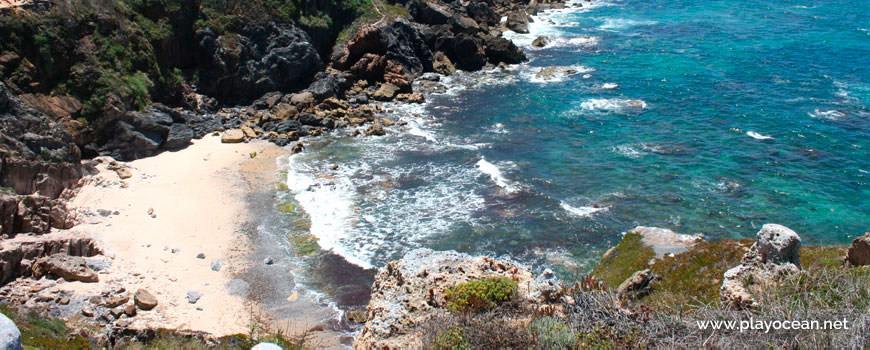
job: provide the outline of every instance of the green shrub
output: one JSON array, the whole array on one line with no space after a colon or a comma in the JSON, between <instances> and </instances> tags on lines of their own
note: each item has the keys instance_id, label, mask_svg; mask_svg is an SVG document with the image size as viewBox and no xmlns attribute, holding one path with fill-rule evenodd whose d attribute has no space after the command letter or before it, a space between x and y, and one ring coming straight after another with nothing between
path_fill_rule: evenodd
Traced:
<instances>
[{"instance_id":1,"label":"green shrub","mask_svg":"<svg viewBox=\"0 0 870 350\"><path fill-rule=\"evenodd\" d=\"M435 341L435 348L441 350L462 350L469 349L470 345L463 332L463 327L455 324L437 335Z\"/></svg>"},{"instance_id":2,"label":"green shrub","mask_svg":"<svg viewBox=\"0 0 870 350\"><path fill-rule=\"evenodd\" d=\"M569 326L552 317L547 316L534 319L529 326L529 330L534 336L538 345L546 349L564 349L573 348L575 343L575 334Z\"/></svg>"},{"instance_id":3,"label":"green shrub","mask_svg":"<svg viewBox=\"0 0 870 350\"><path fill-rule=\"evenodd\" d=\"M490 309L501 303L511 300L516 292L518 283L510 278L504 277L489 277L483 279L471 281L457 285L456 287L448 289L445 296L448 301L447 308L454 312L477 312Z\"/></svg>"}]
</instances>

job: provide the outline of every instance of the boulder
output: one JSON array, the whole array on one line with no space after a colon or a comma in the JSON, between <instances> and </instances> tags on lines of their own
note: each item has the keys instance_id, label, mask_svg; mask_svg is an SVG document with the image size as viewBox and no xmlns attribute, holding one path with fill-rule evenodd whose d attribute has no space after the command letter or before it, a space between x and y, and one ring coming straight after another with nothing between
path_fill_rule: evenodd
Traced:
<instances>
[{"instance_id":1,"label":"boulder","mask_svg":"<svg viewBox=\"0 0 870 350\"><path fill-rule=\"evenodd\" d=\"M502 37L492 37L486 40L486 47L485 51L490 63L497 64L501 63L516 64L528 61L528 59L522 50L509 40Z\"/></svg>"},{"instance_id":2,"label":"boulder","mask_svg":"<svg viewBox=\"0 0 870 350\"><path fill-rule=\"evenodd\" d=\"M126 294L122 295L113 295L106 298L103 302L103 306L110 308L114 308L126 304L130 300L130 296Z\"/></svg>"},{"instance_id":3,"label":"boulder","mask_svg":"<svg viewBox=\"0 0 870 350\"><path fill-rule=\"evenodd\" d=\"M791 263L800 268L799 255L799 251L801 244L801 238L792 230L784 226L776 224L765 224L757 234L756 248L761 263L767 263L778 264Z\"/></svg>"},{"instance_id":4,"label":"boulder","mask_svg":"<svg viewBox=\"0 0 870 350\"><path fill-rule=\"evenodd\" d=\"M456 36L453 49L454 55L454 60L458 69L459 68L468 71L475 71L481 69L487 62L487 58L484 46L483 40L474 36L463 33Z\"/></svg>"},{"instance_id":5,"label":"boulder","mask_svg":"<svg viewBox=\"0 0 870 350\"><path fill-rule=\"evenodd\" d=\"M425 101L423 94L419 93L412 93L410 94L398 94L396 97L397 100L408 103L424 103Z\"/></svg>"},{"instance_id":6,"label":"boulder","mask_svg":"<svg viewBox=\"0 0 870 350\"><path fill-rule=\"evenodd\" d=\"M560 79L566 76L577 74L578 72L575 68L568 66L551 66L549 67L545 67L540 69L536 75L536 79L545 80L549 80Z\"/></svg>"},{"instance_id":7,"label":"boulder","mask_svg":"<svg viewBox=\"0 0 870 350\"><path fill-rule=\"evenodd\" d=\"M853 266L861 266L870 265L870 232L869 232L855 239L854 239L846 254L846 261Z\"/></svg>"},{"instance_id":8,"label":"boulder","mask_svg":"<svg viewBox=\"0 0 870 350\"><path fill-rule=\"evenodd\" d=\"M801 239L795 232L783 226L775 224L765 224L758 233L756 242L742 258L742 264L727 270L723 275L723 283L720 289L720 299L723 305L734 308L742 309L754 307L756 303L752 294L758 293L776 284L781 277L788 275L800 273L799 256L799 251Z\"/></svg>"},{"instance_id":9,"label":"boulder","mask_svg":"<svg viewBox=\"0 0 870 350\"><path fill-rule=\"evenodd\" d=\"M383 136L387 133L386 132L382 126L375 124L377 125L372 125L364 132L366 136Z\"/></svg>"},{"instance_id":10,"label":"boulder","mask_svg":"<svg viewBox=\"0 0 870 350\"><path fill-rule=\"evenodd\" d=\"M194 131L190 126L180 123L175 123L170 126L169 132L162 146L163 149L172 150L176 150L181 149L190 145L191 141L195 136Z\"/></svg>"},{"instance_id":11,"label":"boulder","mask_svg":"<svg viewBox=\"0 0 870 350\"><path fill-rule=\"evenodd\" d=\"M72 256L65 254L55 254L50 256L39 258L33 263L32 270L33 277L38 279L44 275L49 274L55 275L63 278L68 281L95 282L99 281L97 273L87 266L86 260L78 256Z\"/></svg>"},{"instance_id":12,"label":"boulder","mask_svg":"<svg viewBox=\"0 0 870 350\"><path fill-rule=\"evenodd\" d=\"M245 141L245 135L243 131L239 129L231 129L226 131L222 134L221 139L222 143L239 143Z\"/></svg>"},{"instance_id":13,"label":"boulder","mask_svg":"<svg viewBox=\"0 0 870 350\"><path fill-rule=\"evenodd\" d=\"M290 101L293 105L298 106L310 105L315 103L315 99L313 93L307 91L296 94L291 95Z\"/></svg>"},{"instance_id":14,"label":"boulder","mask_svg":"<svg viewBox=\"0 0 870 350\"><path fill-rule=\"evenodd\" d=\"M440 74L449 76L455 72L456 68L444 52L439 51L435 53L433 63L433 70Z\"/></svg>"},{"instance_id":15,"label":"boulder","mask_svg":"<svg viewBox=\"0 0 870 350\"><path fill-rule=\"evenodd\" d=\"M121 113L117 118L111 119L98 133L98 137L96 141L100 155L109 156L117 160L128 161L153 156L160 152L161 147L168 137L173 121L172 117L168 114L156 109L150 109L143 112L135 112Z\"/></svg>"},{"instance_id":16,"label":"boulder","mask_svg":"<svg viewBox=\"0 0 870 350\"><path fill-rule=\"evenodd\" d=\"M157 298L148 291L144 289L140 289L135 292L134 297L134 302L137 307L142 310L150 310L157 306L158 302Z\"/></svg>"},{"instance_id":17,"label":"boulder","mask_svg":"<svg viewBox=\"0 0 870 350\"><path fill-rule=\"evenodd\" d=\"M23 348L21 341L21 333L15 324L4 314L0 314L0 349L9 350L22 350Z\"/></svg>"},{"instance_id":18,"label":"boulder","mask_svg":"<svg viewBox=\"0 0 870 350\"><path fill-rule=\"evenodd\" d=\"M528 24L532 19L523 11L515 11L508 14L506 23L505 24L507 28L517 33L525 34L529 33Z\"/></svg>"},{"instance_id":19,"label":"boulder","mask_svg":"<svg viewBox=\"0 0 870 350\"><path fill-rule=\"evenodd\" d=\"M543 37L538 37L532 41L532 46L542 48L548 45L549 43L549 38L545 36L541 36Z\"/></svg>"},{"instance_id":20,"label":"boulder","mask_svg":"<svg viewBox=\"0 0 870 350\"><path fill-rule=\"evenodd\" d=\"M649 294L652 290L651 282L661 279L659 275L655 275L649 268L641 271L637 271L620 284L616 292L622 297L639 298Z\"/></svg>"},{"instance_id":21,"label":"boulder","mask_svg":"<svg viewBox=\"0 0 870 350\"><path fill-rule=\"evenodd\" d=\"M399 87L393 84L389 83L384 83L370 96L374 99L380 101L391 101L396 95L400 91Z\"/></svg>"},{"instance_id":22,"label":"boulder","mask_svg":"<svg viewBox=\"0 0 870 350\"><path fill-rule=\"evenodd\" d=\"M190 304L196 304L201 297L202 296L200 292L194 291L188 291L186 295L187 299Z\"/></svg>"}]
</instances>

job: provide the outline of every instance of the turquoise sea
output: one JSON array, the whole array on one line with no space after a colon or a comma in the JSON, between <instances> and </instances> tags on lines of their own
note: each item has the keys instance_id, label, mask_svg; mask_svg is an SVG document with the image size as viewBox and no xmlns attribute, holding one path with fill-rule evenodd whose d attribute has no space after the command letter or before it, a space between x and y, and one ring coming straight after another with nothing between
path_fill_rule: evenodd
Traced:
<instances>
[{"instance_id":1,"label":"turquoise sea","mask_svg":"<svg viewBox=\"0 0 870 350\"><path fill-rule=\"evenodd\" d=\"M609 0L587 3L581 8L540 13L528 35L506 35L527 50L530 63L481 73L461 73L440 80L450 89L418 106L387 105L386 117L406 119L409 125L390 127L387 137L352 137L342 134L308 141L306 152L281 161L291 191L282 198L297 205L290 219L308 223L293 229L317 237L320 246L361 267L380 267L416 247L510 257L540 269L551 267L567 278L586 271L628 230L638 225L662 227L686 234L702 233L710 239L753 237L763 223L778 223L796 230L806 244L843 244L870 229L870 1L750 0L738 1L680 0ZM554 81L535 78L541 66L570 66L577 73ZM544 48L531 47L531 40L546 35L552 43ZM299 259L305 267L319 257Z\"/></svg>"}]
</instances>

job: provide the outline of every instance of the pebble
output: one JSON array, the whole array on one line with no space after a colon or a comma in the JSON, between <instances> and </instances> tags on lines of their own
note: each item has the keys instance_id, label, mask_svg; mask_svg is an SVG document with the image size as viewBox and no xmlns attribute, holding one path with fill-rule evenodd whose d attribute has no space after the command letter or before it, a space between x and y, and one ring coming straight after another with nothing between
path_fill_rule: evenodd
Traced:
<instances>
[{"instance_id":1,"label":"pebble","mask_svg":"<svg viewBox=\"0 0 870 350\"><path fill-rule=\"evenodd\" d=\"M211 264L211 269L216 272L221 270L223 264L222 263L220 260L216 259Z\"/></svg>"},{"instance_id":2,"label":"pebble","mask_svg":"<svg viewBox=\"0 0 870 350\"><path fill-rule=\"evenodd\" d=\"M200 253L196 255L196 258L201 259L205 259L205 257L206 257L204 253Z\"/></svg>"},{"instance_id":3,"label":"pebble","mask_svg":"<svg viewBox=\"0 0 870 350\"><path fill-rule=\"evenodd\" d=\"M189 303L192 304L196 304L201 297L201 293L200 293L196 291L188 291L187 294L187 298Z\"/></svg>"}]
</instances>

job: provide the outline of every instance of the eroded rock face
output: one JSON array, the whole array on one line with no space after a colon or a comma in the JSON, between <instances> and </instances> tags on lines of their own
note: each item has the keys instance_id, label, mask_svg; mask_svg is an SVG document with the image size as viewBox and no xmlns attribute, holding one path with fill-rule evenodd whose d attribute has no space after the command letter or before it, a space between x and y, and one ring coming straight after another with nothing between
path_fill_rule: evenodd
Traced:
<instances>
[{"instance_id":1,"label":"eroded rock face","mask_svg":"<svg viewBox=\"0 0 870 350\"><path fill-rule=\"evenodd\" d=\"M18 194L30 194L37 193L50 198L56 198L66 189L76 184L82 175L80 162L81 154L72 137L62 126L26 106L8 91L3 83L0 83L0 166L0 186L13 188Z\"/></svg>"},{"instance_id":2,"label":"eroded rock face","mask_svg":"<svg viewBox=\"0 0 870 350\"><path fill-rule=\"evenodd\" d=\"M744 256L742 264L730 269L724 273L723 285L720 289L720 299L724 305L736 308L749 308L755 305L753 295L774 284L783 276L800 273L799 254L801 239L795 232L781 225L773 224L765 224L758 233L756 242Z\"/></svg>"},{"instance_id":3,"label":"eroded rock face","mask_svg":"<svg viewBox=\"0 0 870 350\"><path fill-rule=\"evenodd\" d=\"M402 20L396 20L388 25L379 27L372 25L360 27L358 33L346 47L343 54L335 63L336 67L349 70L358 78L375 81L392 77L390 82L394 84L403 80L409 82L418 77L424 72L432 70L433 55L416 27ZM390 65L394 66L388 71Z\"/></svg>"},{"instance_id":4,"label":"eroded rock face","mask_svg":"<svg viewBox=\"0 0 870 350\"><path fill-rule=\"evenodd\" d=\"M423 347L416 328L432 318L449 312L446 308L445 291L461 283L489 277L507 277L518 281L518 300L533 302L544 302L548 300L558 300L561 296L561 284L551 272L543 275L536 280L528 268L508 261L499 261L485 257L475 257L453 251L440 252L427 249L418 249L407 253L403 259L391 262L379 271L372 286L372 298L367 308L368 312L366 325L353 344L355 349L411 349Z\"/></svg>"},{"instance_id":5,"label":"eroded rock face","mask_svg":"<svg viewBox=\"0 0 870 350\"><path fill-rule=\"evenodd\" d=\"M202 30L197 38L202 54L202 67L200 71L200 92L216 98L226 104L244 104L249 103L271 91L287 91L304 88L323 65L321 60L308 34L291 24L268 23L264 25L248 25L235 37L219 36L210 29Z\"/></svg>"},{"instance_id":6,"label":"eroded rock face","mask_svg":"<svg viewBox=\"0 0 870 350\"><path fill-rule=\"evenodd\" d=\"M869 232L859 237L854 240L847 252L846 261L853 266L861 266L870 265L870 232Z\"/></svg>"},{"instance_id":7,"label":"eroded rock face","mask_svg":"<svg viewBox=\"0 0 870 350\"><path fill-rule=\"evenodd\" d=\"M88 257L103 253L91 238L75 237L66 233L59 235L54 234L39 236L20 236L0 242L0 285L20 276L31 276L33 263L40 258L60 253L72 256L81 256Z\"/></svg>"}]
</instances>

